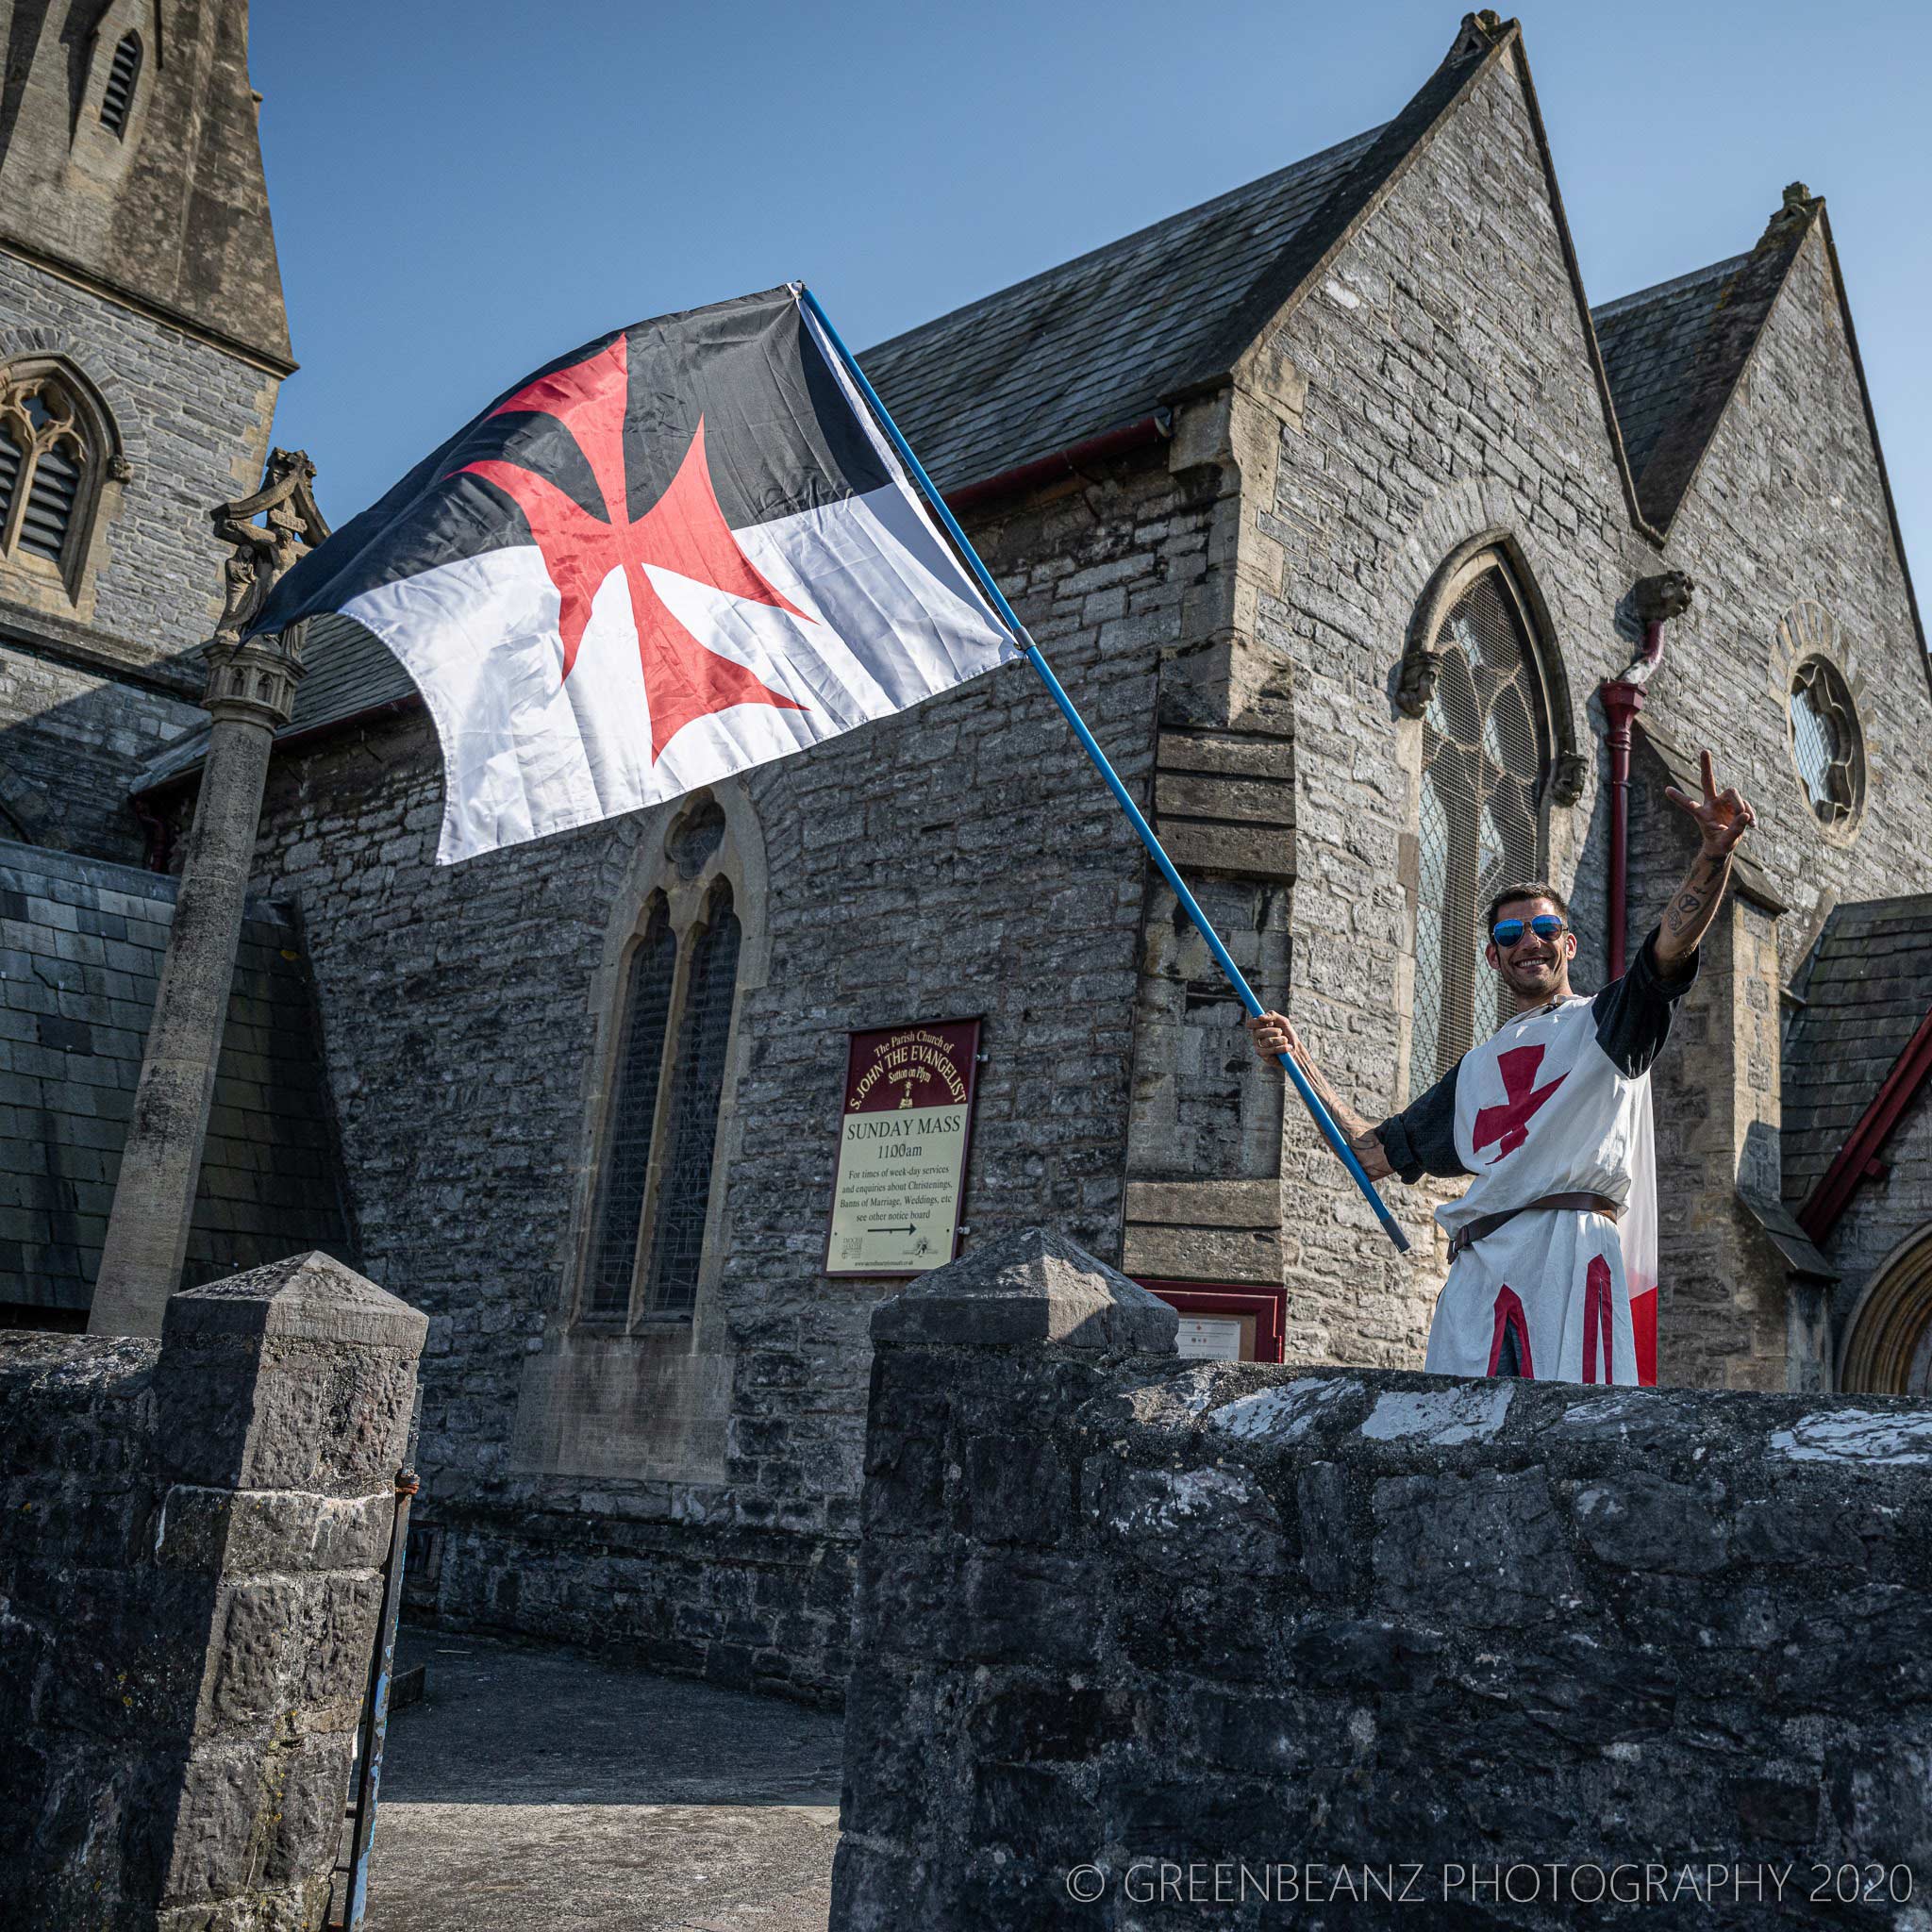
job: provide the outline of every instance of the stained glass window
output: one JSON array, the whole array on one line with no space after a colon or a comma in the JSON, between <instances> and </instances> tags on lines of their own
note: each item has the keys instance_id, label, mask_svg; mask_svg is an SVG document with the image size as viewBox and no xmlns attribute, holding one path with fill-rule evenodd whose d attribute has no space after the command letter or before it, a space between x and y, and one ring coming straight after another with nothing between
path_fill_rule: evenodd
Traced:
<instances>
[{"instance_id":1,"label":"stained glass window","mask_svg":"<svg viewBox=\"0 0 1932 1932\"><path fill-rule=\"evenodd\" d=\"M1540 686L1529 643L1507 587L1496 569L1483 574L1457 601L1433 645L1441 657L1434 691L1424 716L1424 745L1419 831L1420 858L1410 1089L1418 1096L1500 1022L1494 976L1481 961L1478 922L1491 895L1503 885L1539 874L1538 805L1548 761Z\"/></svg>"},{"instance_id":2,"label":"stained glass window","mask_svg":"<svg viewBox=\"0 0 1932 1932\"><path fill-rule=\"evenodd\" d=\"M658 1311L683 1311L694 1307L710 1189L711 1171L737 976L741 929L723 881L713 891L706 927L693 945L683 1012L679 1016L672 1101L653 1230L650 1307Z\"/></svg>"},{"instance_id":3,"label":"stained glass window","mask_svg":"<svg viewBox=\"0 0 1932 1932\"><path fill-rule=\"evenodd\" d=\"M585 1311L595 1316L627 1315L649 1174L650 1158L676 958L676 943L660 903L647 922L645 933L632 956L626 985L622 1035L606 1137L604 1174L584 1296Z\"/></svg>"}]
</instances>

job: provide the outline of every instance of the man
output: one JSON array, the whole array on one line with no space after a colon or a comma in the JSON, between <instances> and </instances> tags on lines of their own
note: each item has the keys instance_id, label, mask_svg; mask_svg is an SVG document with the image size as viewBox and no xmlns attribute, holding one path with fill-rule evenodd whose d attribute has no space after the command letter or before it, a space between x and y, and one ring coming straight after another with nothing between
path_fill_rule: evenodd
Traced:
<instances>
[{"instance_id":1,"label":"man","mask_svg":"<svg viewBox=\"0 0 1932 1932\"><path fill-rule=\"evenodd\" d=\"M1568 970L1577 948L1564 899L1545 883L1509 885L1488 906L1486 958L1513 1003L1515 1014L1411 1106L1375 1126L1340 1101L1285 1018L1273 1012L1247 1023L1262 1058L1292 1053L1372 1177L1474 1174L1469 1190L1436 1214L1450 1237L1452 1264L1432 1322L1424 1367L1437 1373L1636 1384L1640 1366L1619 1220L1628 1208L1655 1225L1648 1070L1668 1037L1672 1008L1695 976L1698 945L1724 895L1734 849L1756 817L1735 789L1716 790L1710 753L1701 753L1702 799L1668 788L1666 795L1697 824L1701 849L1629 972L1591 999L1572 993Z\"/></svg>"}]
</instances>

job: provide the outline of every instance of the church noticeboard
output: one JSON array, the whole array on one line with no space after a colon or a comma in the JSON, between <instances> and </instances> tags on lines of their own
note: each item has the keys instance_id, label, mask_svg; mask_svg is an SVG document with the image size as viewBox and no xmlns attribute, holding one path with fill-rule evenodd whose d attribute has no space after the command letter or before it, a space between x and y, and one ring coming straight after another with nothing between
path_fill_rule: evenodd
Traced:
<instances>
[{"instance_id":1,"label":"church noticeboard","mask_svg":"<svg viewBox=\"0 0 1932 1932\"><path fill-rule=\"evenodd\" d=\"M847 1075L841 1118L825 1273L835 1275L913 1275L951 1261L957 1252L971 1123L980 1023L977 1019L926 1023L850 1035Z\"/></svg>"}]
</instances>

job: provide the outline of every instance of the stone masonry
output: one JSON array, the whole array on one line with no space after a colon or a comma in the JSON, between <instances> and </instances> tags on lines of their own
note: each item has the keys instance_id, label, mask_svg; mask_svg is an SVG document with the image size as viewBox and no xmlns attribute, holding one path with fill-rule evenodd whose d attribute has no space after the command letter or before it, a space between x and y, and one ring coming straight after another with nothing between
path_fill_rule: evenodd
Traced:
<instances>
[{"instance_id":1,"label":"stone masonry","mask_svg":"<svg viewBox=\"0 0 1932 1932\"><path fill-rule=\"evenodd\" d=\"M1398 1258L1240 1030L1240 1012L1041 693L1017 667L719 790L746 947L714 1158L711 1224L695 1316L589 1335L574 1316L618 1004L616 967L689 804L438 871L439 759L424 715L391 681L358 713L341 692L354 657L310 676L336 694L326 731L283 746L271 772L256 887L298 908L311 949L353 1207L371 1273L432 1318L425 1374L424 1576L451 1620L576 1637L657 1662L833 1698L841 1680L871 1307L887 1289L820 1274L846 1029L980 1014L986 1058L964 1207L969 1243L1045 1220L1134 1275L1284 1290L1289 1359L1392 1369L1416 1362L1446 1259L1427 1216L1442 1191L1386 1186L1417 1247ZM968 526L1266 1001L1286 1005L1351 1100L1373 1117L1409 1100L1423 725L1397 702L1439 590L1463 562L1495 548L1533 608L1553 764L1541 805L1543 869L1574 897L1586 988L1604 977L1608 804L1596 691L1635 655L1634 584L1676 568L1700 588L1669 634L1640 727L1682 758L1707 741L1758 808L1755 855L1657 1082L1664 1217L1663 1379L1761 1388L1829 1383L1824 1306L1737 1197L1778 1128L1777 1013L1823 901L1907 890L1932 841L1927 679L1821 203L1794 190L1750 258L1775 285L1698 470L1652 518L1633 479L1570 245L1519 33L1473 17L1451 56L1390 127L1265 184L1279 221L1304 184L1276 307L1228 313L1248 333L1203 376L1118 402L1137 435L985 492L975 473ZM1870 777L1861 819L1828 837L1805 801L1790 752L1786 692L1800 634L1841 665L1867 728ZM1646 748L1632 824L1632 932L1640 938L1690 855ZM904 340L880 351L944 434L975 397L941 399ZM1205 250L1259 246L1226 211L1174 223ZM1028 301L1029 283L933 325L959 337ZM182 818L182 767L148 804ZM1040 381L1058 410L1078 371Z\"/></svg>"},{"instance_id":2,"label":"stone masonry","mask_svg":"<svg viewBox=\"0 0 1932 1932\"><path fill-rule=\"evenodd\" d=\"M1932 1852L1928 1755L1932 1410L1909 1401L1470 1382L1395 1372L1178 1362L1162 1306L1060 1238L1035 1230L991 1243L879 1306L833 1930L1307 1924L1553 1927L1604 1915L1663 1924L1918 1925L1913 1891Z\"/></svg>"},{"instance_id":3,"label":"stone masonry","mask_svg":"<svg viewBox=\"0 0 1932 1932\"><path fill-rule=\"evenodd\" d=\"M125 1932L290 1932L320 1924L342 1818L354 1734L370 1672L399 1467L405 1451L425 1319L327 1257L313 1253L175 1295L159 1343L14 1332L0 1336L0 1420L5 1507L0 1542L0 1726L9 1741L0 1777L0 1918L9 1924Z\"/></svg>"}]
</instances>

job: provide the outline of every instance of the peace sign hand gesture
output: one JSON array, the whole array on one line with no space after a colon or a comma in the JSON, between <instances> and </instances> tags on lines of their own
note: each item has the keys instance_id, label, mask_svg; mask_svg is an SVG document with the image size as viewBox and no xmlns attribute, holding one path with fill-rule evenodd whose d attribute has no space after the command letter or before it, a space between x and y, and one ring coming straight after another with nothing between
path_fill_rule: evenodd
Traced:
<instances>
[{"instance_id":1,"label":"peace sign hand gesture","mask_svg":"<svg viewBox=\"0 0 1932 1932\"><path fill-rule=\"evenodd\" d=\"M1690 815L1698 826L1704 855L1716 858L1727 858L1748 829L1757 823L1753 809L1734 788L1727 787L1720 793L1716 789L1711 755L1706 750L1700 752L1703 798L1696 800L1674 786L1666 787L1665 797Z\"/></svg>"}]
</instances>

